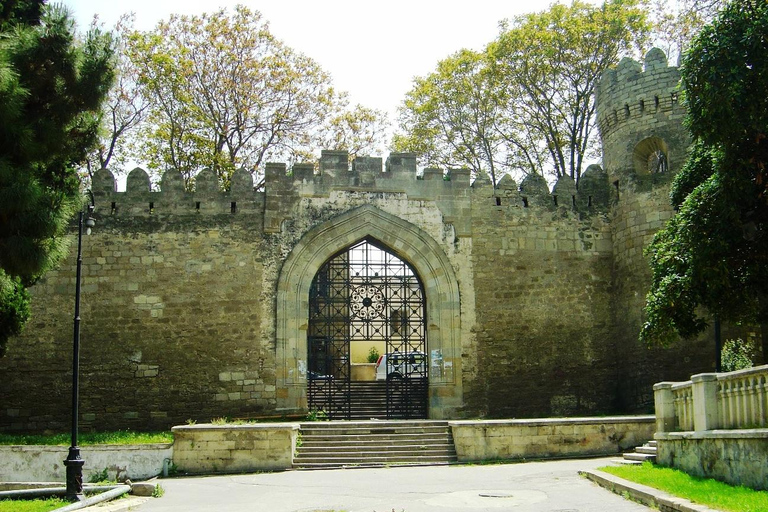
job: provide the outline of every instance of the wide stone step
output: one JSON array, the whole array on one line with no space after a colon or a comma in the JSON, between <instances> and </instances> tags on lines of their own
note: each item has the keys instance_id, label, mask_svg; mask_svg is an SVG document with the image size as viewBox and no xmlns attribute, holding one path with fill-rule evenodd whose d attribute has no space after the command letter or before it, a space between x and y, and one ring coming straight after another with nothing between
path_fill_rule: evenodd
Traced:
<instances>
[{"instance_id":1,"label":"wide stone step","mask_svg":"<svg viewBox=\"0 0 768 512\"><path fill-rule=\"evenodd\" d=\"M645 445L647 446L641 446L636 448L635 451L637 453L653 455L657 455L657 448L655 447L649 446Z\"/></svg>"},{"instance_id":2,"label":"wide stone step","mask_svg":"<svg viewBox=\"0 0 768 512\"><path fill-rule=\"evenodd\" d=\"M393 461L395 462L378 462L372 463L368 462L352 463L337 463L329 462L309 463L295 464L294 468L300 470L350 469L380 468L385 467L414 466L421 466L425 465L434 466L442 466L451 464L454 461L429 461L425 462L421 461L413 462Z\"/></svg>"},{"instance_id":3,"label":"wide stone step","mask_svg":"<svg viewBox=\"0 0 768 512\"><path fill-rule=\"evenodd\" d=\"M304 423L300 424L301 431L305 433L310 433L322 431L332 431L351 434L380 432L387 433L425 432L445 431L449 428L446 423L422 423L415 421L373 421L337 422L322 422Z\"/></svg>"},{"instance_id":4,"label":"wide stone step","mask_svg":"<svg viewBox=\"0 0 768 512\"><path fill-rule=\"evenodd\" d=\"M400 459L405 458L404 460L414 458L449 457L456 457L456 450L446 447L428 448L420 447L416 447L409 449L406 447L399 447L395 449L382 450L381 448L371 448L369 449L348 447L344 449L305 448L293 459L299 461L309 458L319 457L327 460L330 459L337 460L352 457L363 458L372 460L378 457L384 457Z\"/></svg>"},{"instance_id":5,"label":"wide stone step","mask_svg":"<svg viewBox=\"0 0 768 512\"><path fill-rule=\"evenodd\" d=\"M420 420L402 420L398 421L363 421L355 422L343 421L308 423L301 424L301 444L294 459L294 467L305 469L340 467L378 467L384 465L413 464L448 464L457 460L455 448L449 425L444 421Z\"/></svg>"},{"instance_id":6,"label":"wide stone step","mask_svg":"<svg viewBox=\"0 0 768 512\"><path fill-rule=\"evenodd\" d=\"M444 432L426 432L422 433L418 432L400 433L369 433L341 434L334 432L323 433L323 432L308 434L302 432L301 436L305 441L312 440L334 441L338 440L359 441L374 441L389 440L397 442L413 440L417 442L420 440L439 439L452 440L451 434Z\"/></svg>"},{"instance_id":7,"label":"wide stone step","mask_svg":"<svg viewBox=\"0 0 768 512\"><path fill-rule=\"evenodd\" d=\"M355 456L335 457L331 459L326 457L306 457L296 458L296 464L300 466L308 464L335 464L339 465L358 464L379 464L402 463L406 462L423 464L441 462L448 463L457 461L455 455L438 455L432 456L410 455L377 455L364 454L366 455Z\"/></svg>"},{"instance_id":8,"label":"wide stone step","mask_svg":"<svg viewBox=\"0 0 768 512\"><path fill-rule=\"evenodd\" d=\"M395 453L423 454L438 453L442 454L449 453L455 454L455 449L453 445L446 443L440 444L420 445L332 445L308 446L304 444L299 455L303 455L308 453L319 454L323 454L335 456L343 454L356 453L362 454L367 453L375 454L380 453L390 454Z\"/></svg>"},{"instance_id":9,"label":"wide stone step","mask_svg":"<svg viewBox=\"0 0 768 512\"><path fill-rule=\"evenodd\" d=\"M344 436L325 437L321 439L313 437L306 437L302 436L302 447L323 446L381 446L385 447L394 446L421 446L444 445L453 446L453 439L447 436L433 436L398 438L393 439L390 437L378 437L371 439L365 437L358 439L350 439Z\"/></svg>"},{"instance_id":10,"label":"wide stone step","mask_svg":"<svg viewBox=\"0 0 768 512\"><path fill-rule=\"evenodd\" d=\"M645 461L649 461L653 462L656 458L655 453L654 455L642 453L638 453L628 453L624 454L624 459L632 461L637 461L641 462Z\"/></svg>"},{"instance_id":11,"label":"wide stone step","mask_svg":"<svg viewBox=\"0 0 768 512\"><path fill-rule=\"evenodd\" d=\"M384 428L397 427L417 427L438 426L448 428L448 421L438 420L410 419L397 419L384 422L380 421L361 421L353 422L342 420L327 421L307 422L300 423L301 428L317 427L322 428L337 428L341 426L362 428L365 427L380 427Z\"/></svg>"}]
</instances>

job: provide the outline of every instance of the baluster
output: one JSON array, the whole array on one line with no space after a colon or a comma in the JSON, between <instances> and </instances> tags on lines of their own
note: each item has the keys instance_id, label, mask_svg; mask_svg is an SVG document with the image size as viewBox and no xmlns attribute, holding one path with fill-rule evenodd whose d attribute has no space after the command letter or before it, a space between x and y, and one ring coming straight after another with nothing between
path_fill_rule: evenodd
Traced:
<instances>
[{"instance_id":1,"label":"baluster","mask_svg":"<svg viewBox=\"0 0 768 512\"><path fill-rule=\"evenodd\" d=\"M721 426L725 423L726 419L726 415L724 393L724 385L722 380L718 380L717 401L718 416L720 419Z\"/></svg>"},{"instance_id":2,"label":"baluster","mask_svg":"<svg viewBox=\"0 0 768 512\"><path fill-rule=\"evenodd\" d=\"M757 394L758 408L759 410L758 415L758 425L762 427L768 426L768 378L764 375L758 377Z\"/></svg>"},{"instance_id":3,"label":"baluster","mask_svg":"<svg viewBox=\"0 0 768 512\"><path fill-rule=\"evenodd\" d=\"M757 426L758 423L756 413L756 377L753 375L749 375L746 380L746 393L747 397L746 400L748 412L748 426L753 428Z\"/></svg>"},{"instance_id":4,"label":"baluster","mask_svg":"<svg viewBox=\"0 0 768 512\"><path fill-rule=\"evenodd\" d=\"M689 388L689 421L689 428L692 432L695 429L694 416L693 391L692 388L693 387Z\"/></svg>"},{"instance_id":5,"label":"baluster","mask_svg":"<svg viewBox=\"0 0 768 512\"><path fill-rule=\"evenodd\" d=\"M749 423L749 413L747 399L748 399L747 380L746 378L741 378L739 381L739 399L740 417L739 428L746 428Z\"/></svg>"},{"instance_id":6,"label":"baluster","mask_svg":"<svg viewBox=\"0 0 768 512\"><path fill-rule=\"evenodd\" d=\"M736 401L736 396L735 383L732 381L729 382L728 398L730 415L730 421L727 428L738 428L738 413Z\"/></svg>"}]
</instances>

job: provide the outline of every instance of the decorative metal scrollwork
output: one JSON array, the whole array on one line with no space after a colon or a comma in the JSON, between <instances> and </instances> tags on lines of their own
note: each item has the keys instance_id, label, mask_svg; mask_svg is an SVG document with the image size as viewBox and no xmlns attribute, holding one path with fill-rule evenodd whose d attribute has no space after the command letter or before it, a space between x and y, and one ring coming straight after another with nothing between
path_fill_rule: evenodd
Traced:
<instances>
[{"instance_id":1,"label":"decorative metal scrollwork","mask_svg":"<svg viewBox=\"0 0 768 512\"><path fill-rule=\"evenodd\" d=\"M385 306L385 299L383 291L377 287L370 285L363 285L353 288L351 295L351 303L350 305L353 315L365 320L378 317L383 313Z\"/></svg>"}]
</instances>

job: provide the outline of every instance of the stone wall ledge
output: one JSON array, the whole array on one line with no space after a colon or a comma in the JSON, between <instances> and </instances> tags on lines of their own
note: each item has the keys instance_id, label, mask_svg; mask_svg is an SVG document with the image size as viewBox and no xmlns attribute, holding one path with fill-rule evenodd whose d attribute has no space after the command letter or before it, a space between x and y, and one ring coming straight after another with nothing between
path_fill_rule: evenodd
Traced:
<instances>
[{"instance_id":1,"label":"stone wall ledge","mask_svg":"<svg viewBox=\"0 0 768 512\"><path fill-rule=\"evenodd\" d=\"M616 454L650 440L654 436L655 420L654 416L615 416L603 417L479 420L467 420L449 421L459 462L470 462L486 460L510 460L585 457Z\"/></svg>"},{"instance_id":2,"label":"stone wall ledge","mask_svg":"<svg viewBox=\"0 0 768 512\"><path fill-rule=\"evenodd\" d=\"M121 481L127 478L137 481L147 479L161 474L173 456L174 443L155 443L153 444L119 445L90 445L80 446L81 455L85 462L83 473L85 482L106 470L109 479ZM0 482L63 482L65 478L65 468L62 461L67 457L68 447L61 445L1 445L0 450Z\"/></svg>"},{"instance_id":3,"label":"stone wall ledge","mask_svg":"<svg viewBox=\"0 0 768 512\"><path fill-rule=\"evenodd\" d=\"M291 468L299 434L299 423L280 423L230 424L213 425L209 424L176 426L171 429L175 438L173 460L180 471L192 474L221 473L244 473L258 471L279 471Z\"/></svg>"},{"instance_id":4,"label":"stone wall ledge","mask_svg":"<svg viewBox=\"0 0 768 512\"><path fill-rule=\"evenodd\" d=\"M664 441L678 440L717 439L768 439L768 428L757 428L753 429L723 429L704 431L670 432L658 432L654 435L654 439Z\"/></svg>"},{"instance_id":5,"label":"stone wall ledge","mask_svg":"<svg viewBox=\"0 0 768 512\"><path fill-rule=\"evenodd\" d=\"M760 490L768 490L768 427L767 428L745 429L695 431L660 433L654 435L657 442L657 462L662 465L676 468L695 476L720 480L733 485L741 485Z\"/></svg>"},{"instance_id":6,"label":"stone wall ledge","mask_svg":"<svg viewBox=\"0 0 768 512\"><path fill-rule=\"evenodd\" d=\"M178 433L191 432L197 433L208 432L220 432L224 431L231 432L258 431L267 431L284 429L295 430L299 430L299 423L287 423L265 423L243 424L228 424L218 425L210 424L188 425L175 426L171 429L173 433L180 432Z\"/></svg>"},{"instance_id":7,"label":"stone wall ledge","mask_svg":"<svg viewBox=\"0 0 768 512\"><path fill-rule=\"evenodd\" d=\"M101 445L79 445L81 452L123 452L142 451L167 450L173 448L173 443L155 443L151 444L127 445L113 445L109 444ZM68 452L68 447L61 445L4 445L1 449L13 452L32 452L36 453L57 452Z\"/></svg>"},{"instance_id":8,"label":"stone wall ledge","mask_svg":"<svg viewBox=\"0 0 768 512\"><path fill-rule=\"evenodd\" d=\"M492 426L496 427L501 426L540 426L563 425L613 424L640 423L655 423L655 416L651 415L639 415L637 416L618 416L596 417L556 418L514 419L491 419L469 420L455 420L449 421L449 426Z\"/></svg>"}]
</instances>

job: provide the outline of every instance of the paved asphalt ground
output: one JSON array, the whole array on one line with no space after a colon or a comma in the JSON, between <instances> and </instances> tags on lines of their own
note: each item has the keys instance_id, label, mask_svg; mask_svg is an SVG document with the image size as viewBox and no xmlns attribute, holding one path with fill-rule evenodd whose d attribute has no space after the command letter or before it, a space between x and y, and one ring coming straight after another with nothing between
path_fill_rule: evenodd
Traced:
<instances>
[{"instance_id":1,"label":"paved asphalt ground","mask_svg":"<svg viewBox=\"0 0 768 512\"><path fill-rule=\"evenodd\" d=\"M226 476L175 478L159 481L166 493L162 498L148 500L132 509L138 512L174 512L201 511L234 512L252 511L257 512L434 512L438 511L593 512L649 511L646 507L624 499L579 476L578 471L609 465L611 459L587 459L476 466L449 466L303 471Z\"/></svg>"}]
</instances>

